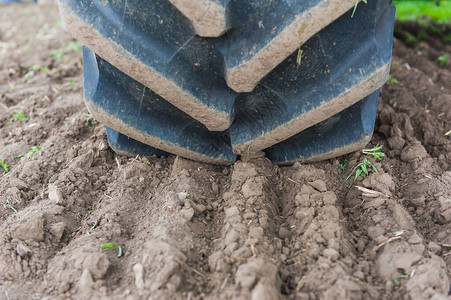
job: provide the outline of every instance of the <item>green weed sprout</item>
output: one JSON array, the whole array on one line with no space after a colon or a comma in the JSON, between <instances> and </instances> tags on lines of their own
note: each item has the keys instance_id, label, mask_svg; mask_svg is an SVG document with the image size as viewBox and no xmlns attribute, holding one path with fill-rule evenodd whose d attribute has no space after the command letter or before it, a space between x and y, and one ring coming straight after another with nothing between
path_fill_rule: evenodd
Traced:
<instances>
[{"instance_id":1,"label":"green weed sprout","mask_svg":"<svg viewBox=\"0 0 451 300\"><path fill-rule=\"evenodd\" d=\"M12 210L16 213L18 212L9 202L9 200L6 200L6 207L10 208Z\"/></svg>"},{"instance_id":2,"label":"green weed sprout","mask_svg":"<svg viewBox=\"0 0 451 300\"><path fill-rule=\"evenodd\" d=\"M24 75L24 79L27 79L25 80L30 81L33 76L35 75L35 71L32 70L28 72Z\"/></svg>"},{"instance_id":3,"label":"green weed sprout","mask_svg":"<svg viewBox=\"0 0 451 300\"><path fill-rule=\"evenodd\" d=\"M394 281L394 284L397 285L399 284L399 280L403 278L407 278L409 276L407 275L400 275L402 276L397 276Z\"/></svg>"},{"instance_id":4,"label":"green weed sprout","mask_svg":"<svg viewBox=\"0 0 451 300\"><path fill-rule=\"evenodd\" d=\"M428 259L426 258L424 258L416 264L421 265L422 265L428 262Z\"/></svg>"},{"instance_id":5,"label":"green weed sprout","mask_svg":"<svg viewBox=\"0 0 451 300\"><path fill-rule=\"evenodd\" d=\"M118 248L118 257L121 257L123 255L122 248L116 243L105 243L100 245L102 248L103 246L102 252L105 252L110 250L116 247Z\"/></svg>"},{"instance_id":6,"label":"green weed sprout","mask_svg":"<svg viewBox=\"0 0 451 300\"><path fill-rule=\"evenodd\" d=\"M67 44L66 49L73 52L78 52L82 50L82 46L76 42L74 41L72 41Z\"/></svg>"},{"instance_id":7,"label":"green weed sprout","mask_svg":"<svg viewBox=\"0 0 451 300\"><path fill-rule=\"evenodd\" d=\"M35 146L33 146L27 153L16 156L14 157L17 158L25 157L29 158L38 151L42 150L41 149L41 147Z\"/></svg>"},{"instance_id":8,"label":"green weed sprout","mask_svg":"<svg viewBox=\"0 0 451 300\"><path fill-rule=\"evenodd\" d=\"M447 136L451 135L451 130L448 131L443 135Z\"/></svg>"},{"instance_id":9,"label":"green weed sprout","mask_svg":"<svg viewBox=\"0 0 451 300\"><path fill-rule=\"evenodd\" d=\"M29 71L24 75L24 79L26 79L28 83L36 74L36 72L40 71L41 73L48 72L50 71L50 68L48 67L41 67L41 66L37 64L35 65L31 65L28 67Z\"/></svg>"},{"instance_id":10,"label":"green weed sprout","mask_svg":"<svg viewBox=\"0 0 451 300\"><path fill-rule=\"evenodd\" d=\"M389 75L387 81L392 83L395 84L400 84L400 81L393 77L391 76L393 75Z\"/></svg>"},{"instance_id":11,"label":"green weed sprout","mask_svg":"<svg viewBox=\"0 0 451 300\"><path fill-rule=\"evenodd\" d=\"M417 35L415 35L409 32L405 32L404 35L408 43L414 43L422 40L426 38L427 37L425 33L423 32Z\"/></svg>"},{"instance_id":12,"label":"green weed sprout","mask_svg":"<svg viewBox=\"0 0 451 300\"><path fill-rule=\"evenodd\" d=\"M2 159L0 159L0 167L3 168L4 172L3 172L2 176L6 176L9 172L9 170L7 166L7 163Z\"/></svg>"},{"instance_id":13,"label":"green weed sprout","mask_svg":"<svg viewBox=\"0 0 451 300\"><path fill-rule=\"evenodd\" d=\"M380 160L381 158L385 156L385 153L381 152L383 151L378 151L381 150L383 147L383 145L381 145L377 144L376 146L370 149L364 149L361 151L365 154L371 155L376 158Z\"/></svg>"},{"instance_id":14,"label":"green weed sprout","mask_svg":"<svg viewBox=\"0 0 451 300\"><path fill-rule=\"evenodd\" d=\"M12 121L23 121L21 120L27 121L29 120L23 113L18 110L14 110L11 120Z\"/></svg>"},{"instance_id":15,"label":"green weed sprout","mask_svg":"<svg viewBox=\"0 0 451 300\"><path fill-rule=\"evenodd\" d=\"M301 50L301 47L302 43L303 42L299 41L299 47L297 55L297 57L296 61L299 66L301 64L301 60L303 52L303 50Z\"/></svg>"},{"instance_id":16,"label":"green weed sprout","mask_svg":"<svg viewBox=\"0 0 451 300\"><path fill-rule=\"evenodd\" d=\"M51 51L52 56L57 60L61 60L64 55L63 51L61 50L63 49L56 49Z\"/></svg>"},{"instance_id":17,"label":"green weed sprout","mask_svg":"<svg viewBox=\"0 0 451 300\"><path fill-rule=\"evenodd\" d=\"M345 171L347 160L346 158L345 160L340 163L337 165L337 169L341 169L341 170Z\"/></svg>"},{"instance_id":18,"label":"green weed sprout","mask_svg":"<svg viewBox=\"0 0 451 300\"><path fill-rule=\"evenodd\" d=\"M364 158L363 161L356 163L351 170L350 174L346 177L345 182L351 177L351 175L355 173L354 179L348 187L348 188L352 187L353 184L362 173L364 173L367 177L369 174L368 170L371 168L376 172L378 172L377 168L366 158Z\"/></svg>"},{"instance_id":19,"label":"green weed sprout","mask_svg":"<svg viewBox=\"0 0 451 300\"><path fill-rule=\"evenodd\" d=\"M234 183L238 180L234 180L224 185L224 187L226 187L232 184L233 183Z\"/></svg>"},{"instance_id":20,"label":"green weed sprout","mask_svg":"<svg viewBox=\"0 0 451 300\"><path fill-rule=\"evenodd\" d=\"M36 64L34 65L30 65L28 68L30 69L28 70L35 71L41 70L39 69L41 68L40 65Z\"/></svg>"},{"instance_id":21,"label":"green weed sprout","mask_svg":"<svg viewBox=\"0 0 451 300\"><path fill-rule=\"evenodd\" d=\"M338 169L342 170L342 175L343 173L342 177L344 180L345 176L345 172L347 163L347 159L344 159L342 162L337 165L337 169Z\"/></svg>"},{"instance_id":22,"label":"green weed sprout","mask_svg":"<svg viewBox=\"0 0 451 300\"><path fill-rule=\"evenodd\" d=\"M345 179L344 183L348 181L352 174L355 174L353 182L351 182L348 188L352 187L353 184L361 174L368 176L369 174L369 170L373 169L376 172L378 172L377 168L366 158L362 159L364 160L358 162L351 168L351 172ZM379 150L383 149L383 145L376 144L376 146L370 149L362 149L363 154L372 156L379 160L383 157L385 157L385 153ZM345 171L346 165L346 161L343 162L336 167Z\"/></svg>"},{"instance_id":23,"label":"green weed sprout","mask_svg":"<svg viewBox=\"0 0 451 300\"><path fill-rule=\"evenodd\" d=\"M91 126L95 124L96 122L96 121L93 117L89 115L89 116L85 121L85 125L87 126Z\"/></svg>"},{"instance_id":24,"label":"green weed sprout","mask_svg":"<svg viewBox=\"0 0 451 300\"><path fill-rule=\"evenodd\" d=\"M446 54L439 56L437 59L438 62L440 67L444 67L448 62L449 56Z\"/></svg>"},{"instance_id":25,"label":"green weed sprout","mask_svg":"<svg viewBox=\"0 0 451 300\"><path fill-rule=\"evenodd\" d=\"M361 1L365 3L366 4L367 4L367 0L356 0L356 1L351 17L352 19L353 17L358 5Z\"/></svg>"}]
</instances>

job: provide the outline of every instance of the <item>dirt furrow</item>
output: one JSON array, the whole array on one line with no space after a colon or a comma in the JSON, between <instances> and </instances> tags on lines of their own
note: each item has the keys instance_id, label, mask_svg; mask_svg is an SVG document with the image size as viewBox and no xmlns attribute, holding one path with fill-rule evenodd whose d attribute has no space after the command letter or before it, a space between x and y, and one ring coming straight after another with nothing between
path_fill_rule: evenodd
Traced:
<instances>
[{"instance_id":1,"label":"dirt furrow","mask_svg":"<svg viewBox=\"0 0 451 300\"><path fill-rule=\"evenodd\" d=\"M292 231L292 236L287 242L288 249L293 249L290 255L284 263L284 269L289 275L286 281L286 286L290 294L289 299L357 299L372 298L377 294L364 280L362 272L355 272L357 255L352 245L349 233L344 225L345 221L341 208L334 191L328 188L326 174L323 170L310 166L296 164L291 168L284 170L284 180L287 184L283 197L284 209L284 215Z\"/></svg>"},{"instance_id":2,"label":"dirt furrow","mask_svg":"<svg viewBox=\"0 0 451 300\"><path fill-rule=\"evenodd\" d=\"M451 100L451 86L440 86L439 79L435 78L439 74L451 74L450 70L442 69L432 62L426 66L429 70L421 69L411 66L413 58L409 60L404 54L401 58L395 56L393 60L392 75L397 81L393 81L384 86L381 96L388 105L384 106L378 119L381 124L378 131L388 137L388 146L393 149L402 149L406 140L411 140L415 136L432 156L437 159L443 170L451 170L451 146L448 139L444 134L450 126L451 114L449 107ZM410 49L399 42L395 45L400 53L411 53ZM422 82L421 86L415 89L409 89L404 85L408 82ZM437 75L431 77L426 74L432 72ZM451 80L444 80L448 85ZM394 114L395 110L399 114ZM388 93L389 97L385 97Z\"/></svg>"},{"instance_id":3,"label":"dirt furrow","mask_svg":"<svg viewBox=\"0 0 451 300\"><path fill-rule=\"evenodd\" d=\"M402 205L402 201L395 195L399 187L387 173L379 172L371 175L362 182L363 186L375 192L362 192L355 189L351 191L345 196L343 204L345 214L349 216L348 226L356 238L355 246L360 255L360 259L366 266L367 270L366 279L376 285L379 281L378 297L399 298L406 296L413 298L446 297L449 287L449 279L446 273L446 267L442 259L426 246L426 242L416 227L412 218Z\"/></svg>"},{"instance_id":4,"label":"dirt furrow","mask_svg":"<svg viewBox=\"0 0 451 300\"><path fill-rule=\"evenodd\" d=\"M423 145L427 143L427 139L420 135L421 140L417 140L413 133L413 128L406 114L397 111L385 104L379 115L379 119L382 124L378 130L382 132L402 132L402 136L398 135L388 138L388 144L392 149L390 154L401 159L386 171L393 174L399 168L399 178L394 178L397 187L394 194L398 197L399 201L413 219L417 233L424 238L423 244L427 246L429 252L442 257L447 264L448 276L450 275L449 268L451 261L448 256L449 248L442 245L448 245L451 241L448 237L451 232L450 222L451 218L451 194L450 171L443 172L439 165L435 164L435 160L444 161L438 158L432 158ZM390 143L390 139L397 139L396 143ZM384 129L384 125L392 128L390 130ZM448 162L449 153L444 160ZM449 148L449 142L444 145ZM441 168L448 166L442 164Z\"/></svg>"},{"instance_id":5,"label":"dirt furrow","mask_svg":"<svg viewBox=\"0 0 451 300\"><path fill-rule=\"evenodd\" d=\"M222 197L223 202L220 208L224 212L221 224L220 237L213 242L213 249L208 259L212 280L215 284L210 298L217 298L219 294L221 299L277 299L280 293L280 281L278 271L281 259L282 249L282 239L289 233L288 229L281 227L283 223L279 213L279 199L277 194L278 184L278 167L272 165L264 159L260 159L250 162L238 162L233 166L230 181L225 185Z\"/></svg>"}]
</instances>

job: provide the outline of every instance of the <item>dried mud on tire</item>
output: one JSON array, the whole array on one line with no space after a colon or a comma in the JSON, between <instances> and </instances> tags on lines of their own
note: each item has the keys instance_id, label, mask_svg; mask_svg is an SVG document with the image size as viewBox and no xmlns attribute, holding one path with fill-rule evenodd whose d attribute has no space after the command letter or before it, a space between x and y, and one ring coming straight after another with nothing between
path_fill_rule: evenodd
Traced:
<instances>
[{"instance_id":1,"label":"dried mud on tire","mask_svg":"<svg viewBox=\"0 0 451 300\"><path fill-rule=\"evenodd\" d=\"M175 157L160 158L152 157L124 158L108 149L105 128L90 118L82 101L81 56L59 24L56 7L40 7L32 5L9 5L0 7L0 158L7 162L10 173L0 178L0 299L107 299L250 299L448 299L451 273L451 139L443 134L451 128L450 65L438 66L437 57L450 52L450 46L432 34L426 42L409 42L405 37L411 25L397 24L391 82L387 82L382 90L375 132L370 145L383 144L387 156L379 161L370 159L379 171L353 184L375 191L370 193L347 187L337 166L346 159L349 166L364 158L360 152L316 164L277 167L263 158L238 162L228 167L203 164ZM118 258L118 246L103 253L100 244L117 242L123 253ZM29 121L10 121L15 110L21 111ZM14 158L29 151L35 145L42 149L29 157ZM37 65L51 70L31 68Z\"/></svg>"}]
</instances>

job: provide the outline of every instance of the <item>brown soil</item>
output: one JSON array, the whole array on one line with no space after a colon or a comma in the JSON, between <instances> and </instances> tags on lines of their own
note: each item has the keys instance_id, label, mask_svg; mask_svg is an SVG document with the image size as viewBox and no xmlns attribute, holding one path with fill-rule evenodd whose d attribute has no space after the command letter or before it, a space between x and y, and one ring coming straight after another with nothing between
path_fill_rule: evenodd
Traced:
<instances>
[{"instance_id":1,"label":"brown soil","mask_svg":"<svg viewBox=\"0 0 451 300\"><path fill-rule=\"evenodd\" d=\"M444 67L437 66L436 57L450 52L450 47L432 34L427 41L407 42L404 32L416 29L400 23L395 42L392 70L392 81L383 86L375 132L371 145L382 144L388 156L379 161L370 158L379 171L347 188L337 164L347 159L348 167L365 157L359 152L320 163L279 168L262 158L225 167L203 164L173 157L164 158L148 157L126 158L117 155L108 148L104 127L89 118L82 99L81 52L76 50L58 20L55 6L9 5L0 8L0 158L7 162L10 173L0 178L0 299L200 299L449 299L451 263L451 142L445 132L451 129L451 62ZM102 243L118 243L124 254L118 258L118 248L101 252ZM14 158L20 154L27 153L34 145L42 148L30 157ZM15 110L22 111L29 121L11 120ZM32 65L48 67L50 71L35 69L33 74L29 73ZM376 192L362 192L355 187L362 186Z\"/></svg>"}]
</instances>

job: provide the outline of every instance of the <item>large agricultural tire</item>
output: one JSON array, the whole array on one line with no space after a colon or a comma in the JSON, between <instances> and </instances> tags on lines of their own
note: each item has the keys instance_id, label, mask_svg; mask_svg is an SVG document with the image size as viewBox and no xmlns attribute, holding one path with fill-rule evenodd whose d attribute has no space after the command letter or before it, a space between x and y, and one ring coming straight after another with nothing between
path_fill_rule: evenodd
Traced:
<instances>
[{"instance_id":1,"label":"large agricultural tire","mask_svg":"<svg viewBox=\"0 0 451 300\"><path fill-rule=\"evenodd\" d=\"M267 0L255 1L231 0L59 0L61 16L66 29L84 45L84 97L89 110L95 118L107 126L110 145L117 152L130 155L143 154L164 155L168 152L196 160L213 163L233 163L238 155L246 156L261 151L274 163L287 164L297 161L317 161L348 153L364 147L369 141L373 132L379 89L386 80L390 69L394 18L394 7L391 0L368 0L368 4L360 3L352 16L356 0Z\"/></svg>"}]
</instances>

